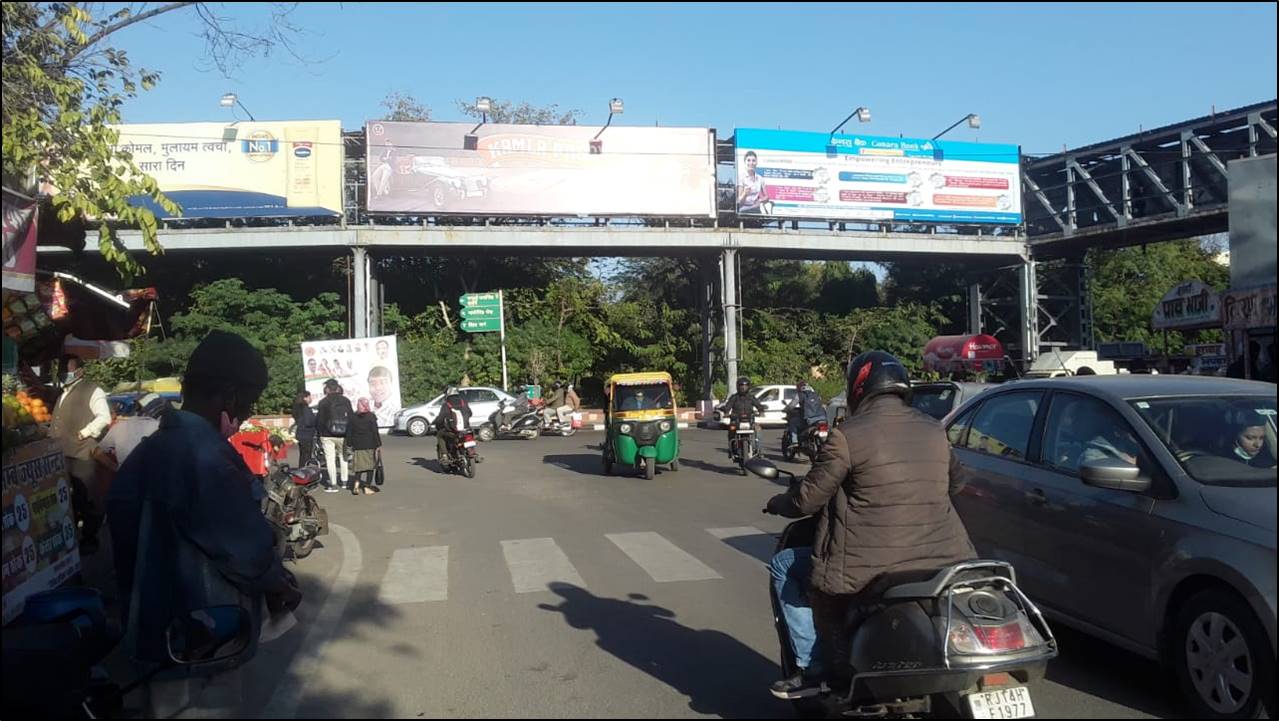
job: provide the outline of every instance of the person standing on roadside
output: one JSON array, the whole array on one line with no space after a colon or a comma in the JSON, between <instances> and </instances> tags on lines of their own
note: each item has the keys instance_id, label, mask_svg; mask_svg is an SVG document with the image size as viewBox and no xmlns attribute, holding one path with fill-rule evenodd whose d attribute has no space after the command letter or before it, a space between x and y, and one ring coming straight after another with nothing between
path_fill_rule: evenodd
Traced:
<instances>
[{"instance_id":1,"label":"person standing on roadside","mask_svg":"<svg viewBox=\"0 0 1279 721\"><path fill-rule=\"evenodd\" d=\"M349 484L349 469L345 454L345 440L353 411L350 401L344 396L341 384L335 379L330 379L324 383L325 397L320 401L317 411L317 428L324 454L328 481L325 492L336 493ZM340 479L337 474L340 469Z\"/></svg>"}]
</instances>

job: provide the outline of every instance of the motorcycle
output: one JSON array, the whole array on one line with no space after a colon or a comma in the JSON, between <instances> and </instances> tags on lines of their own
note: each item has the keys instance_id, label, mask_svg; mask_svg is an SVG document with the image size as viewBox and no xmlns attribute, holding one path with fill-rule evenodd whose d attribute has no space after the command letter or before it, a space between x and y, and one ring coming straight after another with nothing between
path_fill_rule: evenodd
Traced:
<instances>
[{"instance_id":1,"label":"motorcycle","mask_svg":"<svg viewBox=\"0 0 1279 721\"><path fill-rule=\"evenodd\" d=\"M467 478L474 478L478 461L477 442L474 432L467 430L453 433L451 438L447 441L446 445L448 456L440 461L445 472L461 471Z\"/></svg>"},{"instance_id":2,"label":"motorcycle","mask_svg":"<svg viewBox=\"0 0 1279 721\"><path fill-rule=\"evenodd\" d=\"M521 409L510 401L503 400L487 422L480 426L476 433L479 440L485 442L491 441L497 438L534 440L540 435L543 422L541 414L532 408Z\"/></svg>"},{"instance_id":3,"label":"motorcycle","mask_svg":"<svg viewBox=\"0 0 1279 721\"><path fill-rule=\"evenodd\" d=\"M874 605L863 608L848 629L852 676L850 688L837 691L824 686L806 697L791 700L802 717L863 717L945 715L985 719L1032 718L1034 709L1028 685L1044 677L1048 662L1058 655L1057 642L1040 611L1018 587L1013 566L1003 561L972 560L927 573L883 577L875 585L882 589ZM769 587L784 676L798 672L784 614L770 581ZM781 534L775 551L815 545L816 517L792 521ZM750 472L773 481L783 472L795 483L795 476L761 459L749 463Z\"/></svg>"},{"instance_id":4,"label":"motorcycle","mask_svg":"<svg viewBox=\"0 0 1279 721\"><path fill-rule=\"evenodd\" d=\"M305 558L311 553L318 541L318 537L329 533L327 511L320 506L312 491L320 487L324 474L319 468L310 465L292 469L286 464L280 464L272 469L265 482L266 495L263 501L263 513L275 532L277 549L283 560L287 549L294 559Z\"/></svg>"},{"instance_id":5,"label":"motorcycle","mask_svg":"<svg viewBox=\"0 0 1279 721\"><path fill-rule=\"evenodd\" d=\"M729 453L733 462L739 465L739 473L743 476L747 475L747 466L748 462L760 456L759 442L756 433L754 416L738 416L729 419L730 446Z\"/></svg>"},{"instance_id":6,"label":"motorcycle","mask_svg":"<svg viewBox=\"0 0 1279 721\"><path fill-rule=\"evenodd\" d=\"M789 423L783 434L781 443L783 457L789 462L794 461L801 452L808 457L810 462L814 461L818 452L829 436L830 428L827 421L822 420L815 423L806 424L800 433L797 443L792 443Z\"/></svg>"},{"instance_id":7,"label":"motorcycle","mask_svg":"<svg viewBox=\"0 0 1279 721\"><path fill-rule=\"evenodd\" d=\"M175 667L226 662L230 665L251 646L251 621L246 610L237 606L215 606L196 610L170 624L165 634L169 658L124 687L114 681L105 669L104 661L123 638L118 625L108 619L101 594L95 589L77 587L41 592L28 597L22 614L5 629L3 651L3 700L0 711L4 718L124 718L124 700L132 691L161 672Z\"/></svg>"}]
</instances>

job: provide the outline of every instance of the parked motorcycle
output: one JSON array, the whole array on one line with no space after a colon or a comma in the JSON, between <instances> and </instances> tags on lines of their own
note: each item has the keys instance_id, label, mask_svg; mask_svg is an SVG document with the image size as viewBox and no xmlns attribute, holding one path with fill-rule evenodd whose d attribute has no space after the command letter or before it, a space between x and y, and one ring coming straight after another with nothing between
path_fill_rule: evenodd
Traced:
<instances>
[{"instance_id":1,"label":"parked motorcycle","mask_svg":"<svg viewBox=\"0 0 1279 721\"><path fill-rule=\"evenodd\" d=\"M282 559L286 558L286 551L290 552L293 559L307 558L318 542L318 536L325 535L329 532L327 513L312 494L312 490L319 489L324 475L320 468L310 465L292 469L286 464L278 464L268 475L264 484L267 496L263 499L263 513L275 532L277 549Z\"/></svg>"},{"instance_id":2,"label":"parked motorcycle","mask_svg":"<svg viewBox=\"0 0 1279 721\"><path fill-rule=\"evenodd\" d=\"M729 451L730 457L734 463L738 464L740 475L746 475L748 462L761 455L754 416L738 416L729 418L730 447Z\"/></svg>"},{"instance_id":3,"label":"parked motorcycle","mask_svg":"<svg viewBox=\"0 0 1279 721\"><path fill-rule=\"evenodd\" d=\"M800 431L798 441L792 444L791 434L789 424L783 432L781 444L783 457L788 461L794 461L800 452L808 457L810 462L814 461L818 452L829 436L830 428L826 421L822 420L815 423L808 424Z\"/></svg>"},{"instance_id":4,"label":"parked motorcycle","mask_svg":"<svg viewBox=\"0 0 1279 721\"><path fill-rule=\"evenodd\" d=\"M940 715L987 719L1031 718L1035 712L1028 685L1044 677L1048 662L1058 654L1057 642L1038 608L1018 589L1014 567L1003 561L973 560L926 573L885 577L875 584L882 589L874 606L863 608L847 629L853 674L848 690L816 689L810 697L792 699L797 712L804 717L866 717ZM770 581L769 590L780 647L782 672L787 677L797 672L785 617ZM791 522L783 532L775 550L815 545L816 517ZM795 476L759 458L747 464L751 472L773 481L783 473L795 481Z\"/></svg>"},{"instance_id":5,"label":"parked motorcycle","mask_svg":"<svg viewBox=\"0 0 1279 721\"><path fill-rule=\"evenodd\" d=\"M104 661L123 637L118 626L107 618L103 599L97 589L76 587L36 593L26 600L23 613L5 628L3 650L3 692L0 716L10 718L96 719L124 717L124 699L136 688L152 679L156 674L175 667L224 662L230 665L251 646L251 622L246 611L238 606L217 606L199 609L175 621L166 630L169 661L155 667L124 687L113 681L105 669Z\"/></svg>"},{"instance_id":6,"label":"parked motorcycle","mask_svg":"<svg viewBox=\"0 0 1279 721\"><path fill-rule=\"evenodd\" d=\"M544 420L538 411L527 407L522 408L504 398L499 404L497 409L475 433L480 441L487 442L497 438L534 440L539 436Z\"/></svg>"},{"instance_id":7,"label":"parked motorcycle","mask_svg":"<svg viewBox=\"0 0 1279 721\"><path fill-rule=\"evenodd\" d=\"M453 434L450 440L446 444L448 454L441 462L444 472L460 472L469 478L474 478L478 461L477 441L474 432L465 430Z\"/></svg>"}]
</instances>

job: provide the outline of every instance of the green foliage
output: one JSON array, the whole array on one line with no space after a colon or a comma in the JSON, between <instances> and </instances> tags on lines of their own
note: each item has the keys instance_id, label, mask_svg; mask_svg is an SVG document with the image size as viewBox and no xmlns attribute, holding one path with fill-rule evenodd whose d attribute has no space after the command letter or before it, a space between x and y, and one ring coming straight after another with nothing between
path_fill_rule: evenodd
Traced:
<instances>
[{"instance_id":1,"label":"green foliage","mask_svg":"<svg viewBox=\"0 0 1279 721\"><path fill-rule=\"evenodd\" d=\"M1212 250L1196 239L1089 253L1088 264L1092 274L1093 312L1096 341L1141 341L1153 350L1163 350L1163 332L1152 330L1151 319L1156 305L1168 290L1187 280L1198 279L1219 292L1229 286L1229 268L1216 262ZM1195 333L1169 332L1168 339L1171 351L1179 354L1184 343L1220 341L1220 331L1211 330Z\"/></svg>"},{"instance_id":2,"label":"green foliage","mask_svg":"<svg viewBox=\"0 0 1279 721\"><path fill-rule=\"evenodd\" d=\"M117 149L119 134L113 127L121 122L121 106L141 90L151 89L159 79L159 73L133 67L126 53L103 45L102 41L115 27L128 22L132 11L126 7L104 19L94 19L88 10L76 3L3 3L3 173L6 180L22 186L34 174L58 189L52 200L60 221L87 220L98 226L100 253L127 279L142 268L125 250L114 229L119 224L140 228L147 251L159 253L156 217L148 210L128 203L133 196L148 196L167 212L177 215L181 209L161 193L154 179L142 173L132 160L131 154Z\"/></svg>"}]
</instances>

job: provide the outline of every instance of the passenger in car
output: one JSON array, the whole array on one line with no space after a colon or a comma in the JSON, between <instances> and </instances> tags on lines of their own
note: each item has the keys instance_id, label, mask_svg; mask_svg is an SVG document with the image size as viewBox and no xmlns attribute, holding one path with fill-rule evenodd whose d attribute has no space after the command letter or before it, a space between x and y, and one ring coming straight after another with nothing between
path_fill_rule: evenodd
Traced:
<instances>
[{"instance_id":1,"label":"passenger in car","mask_svg":"<svg viewBox=\"0 0 1279 721\"><path fill-rule=\"evenodd\" d=\"M1265 449L1266 432L1265 421L1259 414L1250 411L1245 413L1238 426L1233 452L1235 458L1253 467L1270 468L1275 466L1275 458Z\"/></svg>"}]
</instances>

